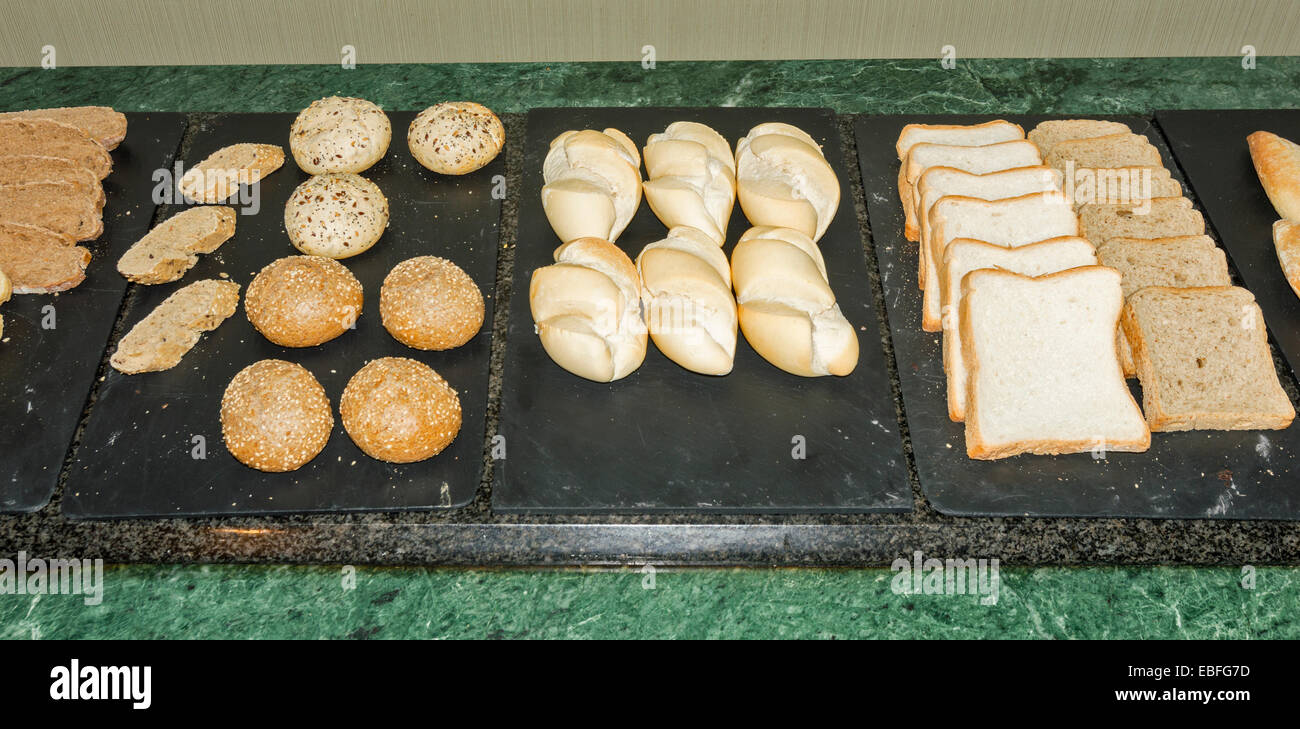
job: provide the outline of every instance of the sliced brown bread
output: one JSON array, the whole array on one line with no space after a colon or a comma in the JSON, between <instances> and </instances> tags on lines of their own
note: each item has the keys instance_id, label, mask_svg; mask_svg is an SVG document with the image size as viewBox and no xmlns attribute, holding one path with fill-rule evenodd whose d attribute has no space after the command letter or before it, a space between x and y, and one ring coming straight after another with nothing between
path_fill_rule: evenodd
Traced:
<instances>
[{"instance_id":1,"label":"sliced brown bread","mask_svg":"<svg viewBox=\"0 0 1300 729\"><path fill-rule=\"evenodd\" d=\"M1131 133L1131 128L1120 122L1101 120L1073 119L1043 121L1028 133L1028 139L1039 147L1041 153L1045 158L1057 143L1068 140L1086 139L1109 135Z\"/></svg>"},{"instance_id":2,"label":"sliced brown bread","mask_svg":"<svg viewBox=\"0 0 1300 729\"><path fill-rule=\"evenodd\" d=\"M1046 165L1065 172L1071 162L1074 168L1108 168L1138 166L1164 167L1158 150L1145 136L1129 133L1121 133L1085 139L1066 140L1055 144L1045 159Z\"/></svg>"},{"instance_id":3,"label":"sliced brown bread","mask_svg":"<svg viewBox=\"0 0 1300 729\"><path fill-rule=\"evenodd\" d=\"M15 294L43 294L64 291L75 287L85 280L85 270L91 259L91 254L87 249L77 246L71 237L39 227L7 221L0 221L0 269L10 278Z\"/></svg>"},{"instance_id":4,"label":"sliced brown bread","mask_svg":"<svg viewBox=\"0 0 1300 729\"><path fill-rule=\"evenodd\" d=\"M48 119L0 118L0 155L37 155L59 157L69 159L88 169L102 181L112 170L112 158L105 148L77 127Z\"/></svg>"},{"instance_id":5,"label":"sliced brown bread","mask_svg":"<svg viewBox=\"0 0 1300 729\"><path fill-rule=\"evenodd\" d=\"M1279 381L1268 344L1264 318L1252 294L1245 289L1231 286L1190 288L1148 287L1131 295L1122 314L1122 326L1131 344L1143 392L1145 415L1152 431L1280 429L1288 426L1296 414Z\"/></svg>"},{"instance_id":6,"label":"sliced brown bread","mask_svg":"<svg viewBox=\"0 0 1300 729\"><path fill-rule=\"evenodd\" d=\"M120 341L117 349L110 359L110 364L119 371L128 374L162 371L175 367L199 340L203 332L214 330L235 312L239 301L239 286L232 281L204 280L186 286L170 296L152 312L132 328Z\"/></svg>"},{"instance_id":7,"label":"sliced brown bread","mask_svg":"<svg viewBox=\"0 0 1300 729\"><path fill-rule=\"evenodd\" d=\"M72 183L62 182L38 182L13 185L0 185L0 219L43 227L69 236L78 241L95 240L103 231L102 210L93 196L81 191Z\"/></svg>"},{"instance_id":8,"label":"sliced brown bread","mask_svg":"<svg viewBox=\"0 0 1300 729\"><path fill-rule=\"evenodd\" d=\"M99 207L103 207L105 199L102 182L91 171L72 160L66 158L37 155L0 155L0 185L19 184L29 182L69 182L95 199Z\"/></svg>"},{"instance_id":9,"label":"sliced brown bread","mask_svg":"<svg viewBox=\"0 0 1300 729\"><path fill-rule=\"evenodd\" d=\"M101 106L80 106L30 110L0 113L0 119L19 118L31 119L36 118L53 120L79 128L107 150L115 149L125 138L127 130L127 120L125 115L109 107Z\"/></svg>"},{"instance_id":10,"label":"sliced brown bread","mask_svg":"<svg viewBox=\"0 0 1300 729\"><path fill-rule=\"evenodd\" d=\"M205 206L191 208L175 215L154 228L123 255L117 266L119 273L131 281L144 284L159 284L178 280L198 262L197 254L206 254L214 251L235 233L236 215L232 208L223 206Z\"/></svg>"},{"instance_id":11,"label":"sliced brown bread","mask_svg":"<svg viewBox=\"0 0 1300 729\"><path fill-rule=\"evenodd\" d=\"M1112 168L1075 168L1073 179L1063 180L1063 189L1071 199L1076 209L1085 204L1100 203L1125 204L1155 198L1184 196L1184 192L1180 183L1172 178L1170 171L1164 167L1132 166Z\"/></svg>"},{"instance_id":12,"label":"sliced brown bread","mask_svg":"<svg viewBox=\"0 0 1300 729\"><path fill-rule=\"evenodd\" d=\"M1205 234L1205 224L1201 213L1193 208L1191 201L1184 197L1172 198L1157 198L1134 205L1092 203L1081 206L1078 210L1081 234L1099 248L1112 238L1124 237L1133 238L1159 238Z\"/></svg>"},{"instance_id":13,"label":"sliced brown bread","mask_svg":"<svg viewBox=\"0 0 1300 729\"><path fill-rule=\"evenodd\" d=\"M240 143L220 149L189 169L182 177L179 187L180 191L187 199L202 203L222 203L237 194L241 184L254 184L283 165L285 153L280 146L264 144Z\"/></svg>"}]
</instances>

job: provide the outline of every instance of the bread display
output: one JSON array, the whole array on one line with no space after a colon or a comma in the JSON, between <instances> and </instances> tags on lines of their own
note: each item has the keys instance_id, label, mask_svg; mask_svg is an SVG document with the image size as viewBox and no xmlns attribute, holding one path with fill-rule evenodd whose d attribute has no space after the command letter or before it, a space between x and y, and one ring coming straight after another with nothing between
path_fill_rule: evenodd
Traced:
<instances>
[{"instance_id":1,"label":"bread display","mask_svg":"<svg viewBox=\"0 0 1300 729\"><path fill-rule=\"evenodd\" d=\"M1022 139L980 146L970 146L921 143L912 146L900 167L899 178L900 196L906 195L903 207L906 216L905 235L908 240L918 241L920 233L919 210L920 201L916 186L921 176L931 167L947 167L973 174L984 174L1017 168L1040 166L1042 161L1036 146L1026 140Z\"/></svg>"},{"instance_id":2,"label":"bread display","mask_svg":"<svg viewBox=\"0 0 1300 729\"><path fill-rule=\"evenodd\" d=\"M1270 201L1281 218L1300 221L1300 145L1267 131L1257 131L1247 137L1251 158L1260 181Z\"/></svg>"},{"instance_id":3,"label":"bread display","mask_svg":"<svg viewBox=\"0 0 1300 729\"><path fill-rule=\"evenodd\" d=\"M1064 141L1086 139L1119 134L1128 134L1132 131L1125 123L1115 121L1080 119L1061 119L1041 122L1027 134L1027 138L1037 146L1044 157L1051 153L1056 144Z\"/></svg>"},{"instance_id":4,"label":"bread display","mask_svg":"<svg viewBox=\"0 0 1300 729\"><path fill-rule=\"evenodd\" d=\"M413 463L433 457L450 445L459 432L462 420L461 405L456 391L429 366L411 359L388 357L370 361L350 379L341 397L340 412L343 425L350 438L364 453L377 460L394 463Z\"/></svg>"},{"instance_id":5,"label":"bread display","mask_svg":"<svg viewBox=\"0 0 1300 729\"><path fill-rule=\"evenodd\" d=\"M1300 298L1300 223L1286 219L1276 220L1272 227L1272 233L1275 250L1284 274L1294 293Z\"/></svg>"},{"instance_id":6,"label":"bread display","mask_svg":"<svg viewBox=\"0 0 1300 729\"><path fill-rule=\"evenodd\" d=\"M125 115L109 107L99 106L81 106L40 109L0 113L0 121L11 119L46 119L76 127L107 150L113 150L124 140L127 132L127 120Z\"/></svg>"},{"instance_id":7,"label":"bread display","mask_svg":"<svg viewBox=\"0 0 1300 729\"><path fill-rule=\"evenodd\" d=\"M331 173L313 176L297 187L286 203L284 215L285 228L291 243L302 253L343 260L369 250L381 237L389 222L389 204L381 189L371 181L352 173Z\"/></svg>"},{"instance_id":8,"label":"bread display","mask_svg":"<svg viewBox=\"0 0 1300 729\"><path fill-rule=\"evenodd\" d=\"M1268 345L1264 317L1249 290L1232 286L1177 288L1155 286L1142 289L1130 297L1124 310L1123 327L1130 343L1142 388L1144 410L1152 431L1272 429L1287 428L1296 414L1279 381Z\"/></svg>"},{"instance_id":9,"label":"bread display","mask_svg":"<svg viewBox=\"0 0 1300 729\"><path fill-rule=\"evenodd\" d=\"M482 327L485 311L483 296L469 275L453 262L435 256L421 256L401 262L385 277L381 290L380 311L383 326L395 339L412 348L423 350L445 350L461 346L474 337Z\"/></svg>"},{"instance_id":10,"label":"bread display","mask_svg":"<svg viewBox=\"0 0 1300 729\"><path fill-rule=\"evenodd\" d=\"M1171 198L1156 198L1135 204L1108 204L1094 203L1081 206L1078 211L1081 233L1099 248L1112 238L1161 238L1205 234L1204 218L1199 211L1195 210L1190 200L1184 197Z\"/></svg>"},{"instance_id":11,"label":"bread display","mask_svg":"<svg viewBox=\"0 0 1300 729\"><path fill-rule=\"evenodd\" d=\"M246 315L254 327L271 342L280 346L299 348L316 346L336 338L354 326L362 311L363 291L361 284L346 267L332 259L318 256L291 256L274 261L260 271L249 286L245 298Z\"/></svg>"},{"instance_id":12,"label":"bread display","mask_svg":"<svg viewBox=\"0 0 1300 729\"><path fill-rule=\"evenodd\" d=\"M0 120L0 156L17 155L37 155L68 159L90 171L99 180L106 178L112 170L112 159L106 148L77 127L54 120L39 118L9 118Z\"/></svg>"},{"instance_id":13,"label":"bread display","mask_svg":"<svg viewBox=\"0 0 1300 729\"><path fill-rule=\"evenodd\" d=\"M531 314L544 349L554 362L573 374L598 382L610 382L627 376L641 366L646 353L648 332L641 313L642 286L636 267L623 251L608 241L596 238L579 238L560 246L553 254L554 264L536 269L531 276L529 295Z\"/></svg>"},{"instance_id":14,"label":"bread display","mask_svg":"<svg viewBox=\"0 0 1300 729\"><path fill-rule=\"evenodd\" d=\"M908 180L908 154L916 144L932 144L948 146L985 146L1025 139L1025 133L1019 125L1001 119L973 125L949 125L907 124L901 131L896 144L896 151L900 164L898 191L905 214L905 234L908 240L917 240L919 222L913 183Z\"/></svg>"},{"instance_id":15,"label":"bread display","mask_svg":"<svg viewBox=\"0 0 1300 729\"><path fill-rule=\"evenodd\" d=\"M1085 452L1145 451L1150 446L1150 431L1122 376L1113 341L1123 302L1119 272L1100 266L1086 266L1034 278L992 268L973 271L964 278L961 317L963 353L969 378L965 427L967 455L977 459L999 459L1023 453L1054 454Z\"/></svg>"},{"instance_id":16,"label":"bread display","mask_svg":"<svg viewBox=\"0 0 1300 729\"><path fill-rule=\"evenodd\" d=\"M204 332L213 331L234 313L239 303L239 286L231 281L203 280L189 285L175 292L130 330L120 341L109 362L114 369L127 375L167 370L175 367L198 342Z\"/></svg>"},{"instance_id":17,"label":"bread display","mask_svg":"<svg viewBox=\"0 0 1300 729\"><path fill-rule=\"evenodd\" d=\"M439 174L456 175L468 174L485 166L499 154L505 143L505 129L499 118L488 108L479 103L467 102L441 102L420 112L408 127L408 146L413 157L424 167Z\"/></svg>"},{"instance_id":18,"label":"bread display","mask_svg":"<svg viewBox=\"0 0 1300 729\"><path fill-rule=\"evenodd\" d=\"M750 346L769 362L784 371L801 376L848 375L856 367L859 350L856 332L841 312L831 289L821 252L811 238L800 231L786 228L755 227L743 234L731 254L731 272L738 310L739 326Z\"/></svg>"},{"instance_id":19,"label":"bread display","mask_svg":"<svg viewBox=\"0 0 1300 729\"><path fill-rule=\"evenodd\" d=\"M234 235L236 224L236 214L232 208L223 206L207 206L191 208L173 216L151 230L119 259L117 269L122 276L136 283L159 284L178 280L198 262L198 254L208 254L213 252Z\"/></svg>"},{"instance_id":20,"label":"bread display","mask_svg":"<svg viewBox=\"0 0 1300 729\"><path fill-rule=\"evenodd\" d=\"M670 229L680 226L688 226L704 233L721 246L725 241L727 227L736 197L736 173L735 160L727 141L710 127L696 122L678 121L669 125L662 134L651 134L643 151L648 179L644 184L646 200L658 218Z\"/></svg>"},{"instance_id":21,"label":"bread display","mask_svg":"<svg viewBox=\"0 0 1300 729\"><path fill-rule=\"evenodd\" d=\"M547 218L562 243L590 237L614 243L628 225L640 204L642 189L639 167L640 157L635 145L626 135L614 128L601 131L589 130L564 132L552 141L543 165L542 203Z\"/></svg>"},{"instance_id":22,"label":"bread display","mask_svg":"<svg viewBox=\"0 0 1300 729\"><path fill-rule=\"evenodd\" d=\"M802 130L787 124L773 122L756 125L736 146L737 187L740 204L751 225L759 227L782 227L797 230L815 242L821 238L837 211L840 199L839 181L815 140Z\"/></svg>"},{"instance_id":23,"label":"bread display","mask_svg":"<svg viewBox=\"0 0 1300 729\"><path fill-rule=\"evenodd\" d=\"M91 254L86 248L75 245L75 241L71 236L35 226L18 223L0 221L0 270L6 273L12 284L14 292L20 294L49 294L68 290L81 284L85 279L85 271L91 260Z\"/></svg>"},{"instance_id":24,"label":"bread display","mask_svg":"<svg viewBox=\"0 0 1300 729\"><path fill-rule=\"evenodd\" d=\"M232 456L247 466L264 472L284 472L296 470L313 460L327 445L334 422L331 406L323 388L312 374L299 364L270 359L257 362L238 372L226 388L221 402L220 419L225 445Z\"/></svg>"},{"instance_id":25,"label":"bread display","mask_svg":"<svg viewBox=\"0 0 1300 729\"><path fill-rule=\"evenodd\" d=\"M334 172L359 173L371 167L386 155L391 138L391 124L386 114L374 103L358 98L331 96L313 102L296 117L290 129L290 150L299 168L312 175Z\"/></svg>"},{"instance_id":26,"label":"bread display","mask_svg":"<svg viewBox=\"0 0 1300 729\"><path fill-rule=\"evenodd\" d=\"M240 143L220 149L186 171L179 182L178 189L185 198L193 202L211 204L222 203L237 195L241 185L253 185L282 166L284 161L284 150L277 145L246 143Z\"/></svg>"},{"instance_id":27,"label":"bread display","mask_svg":"<svg viewBox=\"0 0 1300 729\"><path fill-rule=\"evenodd\" d=\"M732 370L736 346L738 319L736 302L733 296L729 261L713 237L695 228L679 226L670 229L666 238L647 245L637 257L636 266L641 278L643 310L649 333L655 344L667 357L688 370L706 375L726 375Z\"/></svg>"},{"instance_id":28,"label":"bread display","mask_svg":"<svg viewBox=\"0 0 1300 729\"><path fill-rule=\"evenodd\" d=\"M12 222L36 226L68 236L77 241L85 241L97 239L103 233L102 204L94 196L79 190L74 184L66 182L29 182L9 185L0 185L0 219Z\"/></svg>"},{"instance_id":29,"label":"bread display","mask_svg":"<svg viewBox=\"0 0 1300 729\"><path fill-rule=\"evenodd\" d=\"M74 161L64 158L39 155L15 155L0 156L0 185L10 185L26 183L67 183L75 187L75 194L91 197L98 207L102 208L105 198L102 183L93 172Z\"/></svg>"},{"instance_id":30,"label":"bread display","mask_svg":"<svg viewBox=\"0 0 1300 729\"><path fill-rule=\"evenodd\" d=\"M1113 168L1138 166L1163 167L1163 161L1157 148L1153 146L1145 136L1126 131L1120 133L1083 139L1074 139L1057 142L1045 156L1044 161L1048 166L1064 171L1070 168Z\"/></svg>"}]
</instances>

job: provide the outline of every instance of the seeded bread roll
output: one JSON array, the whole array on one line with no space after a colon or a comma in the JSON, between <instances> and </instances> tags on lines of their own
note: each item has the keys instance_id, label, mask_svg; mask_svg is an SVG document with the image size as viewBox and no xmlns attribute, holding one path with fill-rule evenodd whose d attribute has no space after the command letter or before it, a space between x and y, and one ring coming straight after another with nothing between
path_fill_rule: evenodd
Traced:
<instances>
[{"instance_id":1,"label":"seeded bread roll","mask_svg":"<svg viewBox=\"0 0 1300 729\"><path fill-rule=\"evenodd\" d=\"M408 146L413 156L421 165L439 174L460 175L469 173L484 167L498 155L505 142L505 130L499 118L488 108L473 102L444 102L430 107L419 113L408 128Z\"/></svg>"},{"instance_id":2,"label":"seeded bread roll","mask_svg":"<svg viewBox=\"0 0 1300 729\"><path fill-rule=\"evenodd\" d=\"M384 280L381 291L380 311L383 325L395 339L412 348L423 350L445 350L461 346L474 337L483 325L485 305L482 295L472 279L453 262L435 256L423 256L406 260L394 267Z\"/></svg>"},{"instance_id":3,"label":"seeded bread roll","mask_svg":"<svg viewBox=\"0 0 1300 729\"><path fill-rule=\"evenodd\" d=\"M82 106L80 107L65 107L9 112L0 114L0 119L47 119L77 127L107 150L115 149L125 138L127 131L127 120L125 115L109 107L99 106Z\"/></svg>"},{"instance_id":4,"label":"seeded bread roll","mask_svg":"<svg viewBox=\"0 0 1300 729\"><path fill-rule=\"evenodd\" d=\"M5 185L36 182L66 182L75 186L78 192L92 197L98 207L102 209L105 199L102 184L95 174L75 161L60 157L54 157L42 155L15 154L0 156L0 183Z\"/></svg>"},{"instance_id":5,"label":"seeded bread roll","mask_svg":"<svg viewBox=\"0 0 1300 729\"><path fill-rule=\"evenodd\" d=\"M316 378L302 366L281 360L261 360L236 373L223 395L220 416L224 441L231 455L248 467L267 472L283 472L296 470L314 459L327 444L334 421L328 397Z\"/></svg>"},{"instance_id":6,"label":"seeded bread roll","mask_svg":"<svg viewBox=\"0 0 1300 729\"><path fill-rule=\"evenodd\" d=\"M345 430L356 445L371 458L392 463L412 463L433 457L450 445L460 430L462 418L461 405L456 391L430 367L412 359L388 357L371 361L351 378L341 398L340 413Z\"/></svg>"},{"instance_id":7,"label":"seeded bread roll","mask_svg":"<svg viewBox=\"0 0 1300 729\"><path fill-rule=\"evenodd\" d=\"M379 240L390 220L388 201L376 184L353 173L332 173L311 177L296 189L286 204L284 218L287 233L293 245L303 253L338 259L348 258L365 252Z\"/></svg>"},{"instance_id":8,"label":"seeded bread roll","mask_svg":"<svg viewBox=\"0 0 1300 729\"><path fill-rule=\"evenodd\" d=\"M198 342L203 332L213 331L236 311L239 300L239 286L231 281L205 280L188 285L170 296L123 337L109 363L117 370L125 374L135 374L167 370L175 367Z\"/></svg>"},{"instance_id":9,"label":"seeded bread roll","mask_svg":"<svg viewBox=\"0 0 1300 729\"><path fill-rule=\"evenodd\" d=\"M312 175L334 172L360 173L374 165L386 154L391 138L391 124L385 113L372 102L358 98L331 96L314 102L297 116L290 130L290 148L294 158L300 168Z\"/></svg>"},{"instance_id":10,"label":"seeded bread roll","mask_svg":"<svg viewBox=\"0 0 1300 729\"><path fill-rule=\"evenodd\" d=\"M9 118L0 120L0 155L27 154L67 158L88 169L100 180L108 176L112 168L112 158L105 148L77 127L48 119Z\"/></svg>"},{"instance_id":11,"label":"seeded bread roll","mask_svg":"<svg viewBox=\"0 0 1300 729\"><path fill-rule=\"evenodd\" d=\"M284 161L283 149L275 145L247 143L239 143L218 150L184 173L179 184L179 190L186 199L196 202L211 204L224 202L237 194L241 185L252 185L281 167Z\"/></svg>"},{"instance_id":12,"label":"seeded bread roll","mask_svg":"<svg viewBox=\"0 0 1300 729\"><path fill-rule=\"evenodd\" d=\"M178 280L198 262L198 254L212 253L235 233L236 215L232 208L223 206L205 206L191 208L173 216L153 229L127 251L118 262L117 270L127 279L137 283L159 284Z\"/></svg>"},{"instance_id":13,"label":"seeded bread roll","mask_svg":"<svg viewBox=\"0 0 1300 729\"><path fill-rule=\"evenodd\" d=\"M296 348L316 346L336 338L354 325L362 310L363 290L359 282L347 268L332 259L316 256L291 256L272 262L257 275L249 286L245 301L246 315L255 328L269 340L277 345Z\"/></svg>"},{"instance_id":14,"label":"seeded bread roll","mask_svg":"<svg viewBox=\"0 0 1300 729\"><path fill-rule=\"evenodd\" d=\"M0 267L10 279L16 294L45 294L66 291L79 285L85 280L85 270L91 260L91 254L86 248L75 245L74 239L70 236L41 227L0 220Z\"/></svg>"}]
</instances>

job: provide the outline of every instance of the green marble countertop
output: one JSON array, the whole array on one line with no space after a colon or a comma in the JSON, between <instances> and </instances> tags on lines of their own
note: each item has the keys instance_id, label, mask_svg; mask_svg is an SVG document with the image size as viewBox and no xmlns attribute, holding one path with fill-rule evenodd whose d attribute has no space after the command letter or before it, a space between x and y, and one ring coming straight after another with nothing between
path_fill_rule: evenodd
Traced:
<instances>
[{"instance_id":1,"label":"green marble countertop","mask_svg":"<svg viewBox=\"0 0 1300 729\"><path fill-rule=\"evenodd\" d=\"M130 565L107 568L103 604L88 607L77 595L0 596L0 638L258 637L277 638L525 637L529 638L802 637L1300 638L1300 568L1260 567L1244 588L1241 568L1002 568L999 601L986 607L971 596L901 595L892 592L890 570L661 570L651 579L639 570L561 571ZM540 106L662 105L827 106L841 113L980 112L1143 113L1160 108L1291 108L1300 104L1300 58L1259 58L1255 69L1243 69L1239 57L1187 59L969 60L947 71L936 61L854 61L662 63L650 71L635 63L363 66L353 69L319 66L0 69L0 108L103 104L125 111L295 111L330 93L362 96L390 109L417 109L445 99L472 98L504 113Z\"/></svg>"}]
</instances>

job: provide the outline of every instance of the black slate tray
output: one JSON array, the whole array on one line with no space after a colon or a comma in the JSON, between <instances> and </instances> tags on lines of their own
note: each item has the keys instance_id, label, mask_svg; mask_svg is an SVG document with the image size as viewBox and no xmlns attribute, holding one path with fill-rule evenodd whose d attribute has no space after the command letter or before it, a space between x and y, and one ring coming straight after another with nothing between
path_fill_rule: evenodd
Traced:
<instances>
[{"instance_id":1,"label":"black slate tray","mask_svg":"<svg viewBox=\"0 0 1300 729\"><path fill-rule=\"evenodd\" d=\"M98 240L83 244L94 254L84 283L72 290L55 296L17 295L0 309L4 322L4 341L0 343L0 410L7 415L0 422L0 512L23 512L39 509L50 501L126 290L126 283L114 270L117 257L147 230L156 207L152 195L154 170L170 167L185 129L186 115L177 113L130 113L126 139L112 153L114 168L105 182L104 232ZM54 328L44 329L46 312L52 311Z\"/></svg>"},{"instance_id":2,"label":"black slate tray","mask_svg":"<svg viewBox=\"0 0 1300 729\"><path fill-rule=\"evenodd\" d=\"M108 369L64 490L63 511L71 518L188 516L454 508L471 502L481 477L491 331L490 323L466 346L447 352L418 352L395 342L381 326L378 310L380 284L393 265L416 255L437 255L454 260L483 290L491 323L500 203L491 196L495 176L504 174L503 159L464 177L442 177L422 169L407 151L406 130L414 113L390 113L394 135L386 158L363 174L381 188L390 202L390 226L374 249L342 262L360 279L365 291L365 305L355 330L314 349L287 349L271 344L252 328L241 308L171 371L131 376ZM401 466L373 461L352 444L337 418L337 404L348 379L369 360L384 356L403 356L426 362L444 376L460 394L464 417L461 433L449 448L432 460ZM239 464L223 446L218 416L221 396L230 379L242 368L265 357L301 363L321 380L335 411L335 430L325 450L299 472L267 475ZM258 270L279 257L296 254L283 229L283 208L293 189L308 176L297 168L287 150L287 136L294 114L234 114L211 117L200 126L185 161L192 165L219 147L238 142L264 142L286 146L285 167L260 182L260 211L238 216L236 235L175 284L132 287L125 324L132 326L177 289L191 282L226 274L245 290ZM205 439L206 460L192 458L196 435Z\"/></svg>"},{"instance_id":3,"label":"black slate tray","mask_svg":"<svg viewBox=\"0 0 1300 729\"><path fill-rule=\"evenodd\" d=\"M912 501L863 249L834 116L825 109L568 108L531 110L529 118L500 426L508 456L496 465L492 502L495 511L543 513L676 512L714 513L907 511ZM647 137L679 119L706 122L733 143L761 121L784 121L799 126L819 141L841 180L841 208L820 244L841 308L858 330L861 352L858 367L848 378L799 378L766 364L740 337L734 371L723 379L683 371L650 345L645 364L631 376L611 384L592 383L565 372L548 358L535 334L527 297L532 271L552 262L552 250L559 245L540 204L541 168L550 140L567 129L617 127L642 146ZM645 203L617 243L633 258L645 246L667 232ZM729 227L727 253L748 225L737 203ZM792 459L793 437L806 438L807 458Z\"/></svg>"},{"instance_id":4,"label":"black slate tray","mask_svg":"<svg viewBox=\"0 0 1300 729\"><path fill-rule=\"evenodd\" d=\"M877 252L907 420L918 473L927 499L941 513L964 516L1041 516L1257 519L1300 519L1300 428L1279 431L1154 433L1150 450L1140 454L1112 453L1100 461L1087 454L1050 457L1024 455L989 463L966 458L963 424L951 422L947 416L945 381L941 358L941 334L924 332L920 327L920 297L916 276L917 244L904 240L903 215L897 194L898 161L894 146L901 128L908 122L962 124L983 122L996 117L961 115L862 116L856 123L856 135L873 241ZM1113 117L1152 139L1176 178L1182 179L1163 138L1147 118ZM1047 116L1012 115L1001 117L1022 125L1027 131ZM1141 402L1139 387L1133 383L1135 397ZM1269 319L1276 332L1277 319Z\"/></svg>"}]
</instances>

